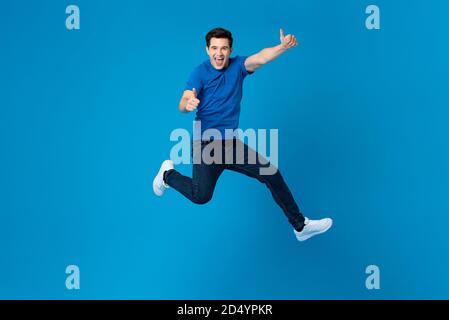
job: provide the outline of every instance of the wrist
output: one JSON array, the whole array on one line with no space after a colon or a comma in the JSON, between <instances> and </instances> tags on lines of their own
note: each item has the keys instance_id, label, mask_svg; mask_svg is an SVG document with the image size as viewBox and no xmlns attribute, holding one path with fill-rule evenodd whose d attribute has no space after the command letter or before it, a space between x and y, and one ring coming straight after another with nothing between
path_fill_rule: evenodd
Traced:
<instances>
[{"instance_id":1,"label":"wrist","mask_svg":"<svg viewBox=\"0 0 449 320\"><path fill-rule=\"evenodd\" d=\"M278 50L282 53L288 50L288 47L284 44L281 43L279 46Z\"/></svg>"}]
</instances>

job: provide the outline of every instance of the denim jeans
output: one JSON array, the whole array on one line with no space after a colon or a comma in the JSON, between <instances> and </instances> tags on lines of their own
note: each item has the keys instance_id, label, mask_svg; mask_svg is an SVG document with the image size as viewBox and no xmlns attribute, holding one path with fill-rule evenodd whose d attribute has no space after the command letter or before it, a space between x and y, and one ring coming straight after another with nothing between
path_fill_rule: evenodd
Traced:
<instances>
[{"instance_id":1,"label":"denim jeans","mask_svg":"<svg viewBox=\"0 0 449 320\"><path fill-rule=\"evenodd\" d=\"M271 193L275 201L283 211L289 222L297 231L303 228L305 219L301 212L281 174L277 168L274 168L271 175L261 174L261 168L275 167L274 166L254 150L237 138L233 140L218 140L205 142L197 141L193 141L193 156L194 160L192 178L184 176L175 170L170 170L165 173L165 182L171 187L179 192L191 201L197 204L205 204L211 200L217 181L224 170L230 170L244 174L259 181L267 186ZM213 162L204 160L203 152L206 147L211 155L222 160ZM214 152L221 151L221 155Z\"/></svg>"}]
</instances>

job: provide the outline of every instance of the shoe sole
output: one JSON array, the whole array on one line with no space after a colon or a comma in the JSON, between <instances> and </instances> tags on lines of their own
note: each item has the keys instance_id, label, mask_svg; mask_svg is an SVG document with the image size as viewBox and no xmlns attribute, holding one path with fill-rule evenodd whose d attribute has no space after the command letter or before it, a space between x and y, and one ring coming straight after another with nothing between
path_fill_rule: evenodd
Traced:
<instances>
[{"instance_id":1,"label":"shoe sole","mask_svg":"<svg viewBox=\"0 0 449 320\"><path fill-rule=\"evenodd\" d=\"M156 196L162 196L164 192L160 190L161 189L157 187L157 183L156 183L159 177L160 173L158 173L154 179L153 182L153 192L154 192Z\"/></svg>"},{"instance_id":2,"label":"shoe sole","mask_svg":"<svg viewBox=\"0 0 449 320\"><path fill-rule=\"evenodd\" d=\"M158 173L154 179L153 182L153 190L156 195L159 196L159 197L163 195L165 190L161 191L160 188L157 187L157 181L161 179L161 175L163 171L163 166L161 166L161 167L158 172Z\"/></svg>"},{"instance_id":3,"label":"shoe sole","mask_svg":"<svg viewBox=\"0 0 449 320\"><path fill-rule=\"evenodd\" d=\"M331 219L331 221L328 227L327 227L321 231L304 237L302 238L298 238L297 236L297 240L302 242L303 241L307 240L314 236L324 233L329 230L332 226L333 225L333 221Z\"/></svg>"},{"instance_id":4,"label":"shoe sole","mask_svg":"<svg viewBox=\"0 0 449 320\"><path fill-rule=\"evenodd\" d=\"M164 166L165 160L164 162L161 166L159 170L157 175L156 176L153 181L153 192L158 196L160 197L164 194L166 187L162 192L160 188L157 188L156 183L158 180L163 179L161 176L165 170L164 171ZM172 166L171 167L170 165L171 169L173 169Z\"/></svg>"}]
</instances>

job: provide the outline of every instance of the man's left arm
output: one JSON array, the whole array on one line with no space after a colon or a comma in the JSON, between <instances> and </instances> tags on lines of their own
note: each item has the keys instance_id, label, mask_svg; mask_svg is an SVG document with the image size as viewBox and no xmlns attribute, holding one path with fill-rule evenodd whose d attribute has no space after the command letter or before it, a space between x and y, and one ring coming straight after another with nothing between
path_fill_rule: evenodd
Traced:
<instances>
[{"instance_id":1,"label":"man's left arm","mask_svg":"<svg viewBox=\"0 0 449 320\"><path fill-rule=\"evenodd\" d=\"M279 45L261 50L261 51L253 55L248 57L245 61L245 67L248 72L253 72L257 69L266 64L274 60L291 48L296 47L298 44L297 40L295 36L291 34L284 36L284 32L283 29L280 29L280 38L281 42Z\"/></svg>"}]
</instances>

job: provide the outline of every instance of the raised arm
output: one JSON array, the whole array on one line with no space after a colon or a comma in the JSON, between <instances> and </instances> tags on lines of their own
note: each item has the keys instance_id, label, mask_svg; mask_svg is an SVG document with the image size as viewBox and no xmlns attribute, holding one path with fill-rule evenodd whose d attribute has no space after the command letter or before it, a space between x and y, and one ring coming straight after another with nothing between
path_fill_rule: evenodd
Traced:
<instances>
[{"instance_id":1,"label":"raised arm","mask_svg":"<svg viewBox=\"0 0 449 320\"><path fill-rule=\"evenodd\" d=\"M257 53L253 55L248 57L245 62L245 66L248 72L253 72L257 69L266 64L274 60L288 50L292 48L297 46L298 44L297 40L295 36L291 34L284 36L284 32L282 28L280 30L280 39L281 43L273 47L266 48Z\"/></svg>"}]
</instances>

